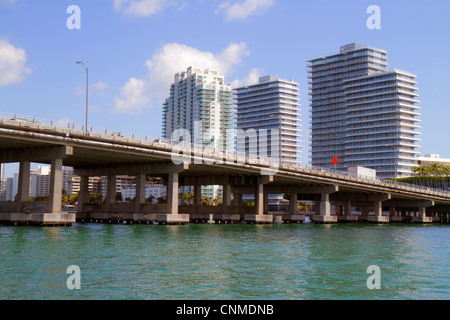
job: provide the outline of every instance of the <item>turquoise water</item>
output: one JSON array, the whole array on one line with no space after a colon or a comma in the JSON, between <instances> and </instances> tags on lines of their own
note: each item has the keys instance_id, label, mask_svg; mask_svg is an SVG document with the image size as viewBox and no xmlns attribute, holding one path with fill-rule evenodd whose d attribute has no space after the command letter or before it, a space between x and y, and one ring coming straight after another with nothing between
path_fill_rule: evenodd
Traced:
<instances>
[{"instance_id":1,"label":"turquoise water","mask_svg":"<svg viewBox=\"0 0 450 320\"><path fill-rule=\"evenodd\" d=\"M359 224L318 225L314 224L272 225L199 225L191 224L182 226L77 224L67 228L0 227L0 299L234 299L450 299L450 225L418 225L402 224L381 225ZM65 271L69 265L78 265L81 271L81 290L69 290L65 282L69 276ZM379 265L381 290L369 290L366 285L369 275L366 271L370 265Z\"/></svg>"}]
</instances>

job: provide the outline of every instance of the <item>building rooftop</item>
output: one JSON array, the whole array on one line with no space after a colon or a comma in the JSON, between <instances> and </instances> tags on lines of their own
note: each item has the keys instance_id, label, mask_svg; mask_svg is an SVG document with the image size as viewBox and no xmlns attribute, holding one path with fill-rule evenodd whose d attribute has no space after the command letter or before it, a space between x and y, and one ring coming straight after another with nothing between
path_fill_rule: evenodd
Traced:
<instances>
[{"instance_id":1,"label":"building rooftop","mask_svg":"<svg viewBox=\"0 0 450 320\"><path fill-rule=\"evenodd\" d=\"M434 163L441 163L445 166L449 166L450 168L450 158L441 158L439 154L426 154L422 157L416 157L416 160L419 164L426 165Z\"/></svg>"}]
</instances>

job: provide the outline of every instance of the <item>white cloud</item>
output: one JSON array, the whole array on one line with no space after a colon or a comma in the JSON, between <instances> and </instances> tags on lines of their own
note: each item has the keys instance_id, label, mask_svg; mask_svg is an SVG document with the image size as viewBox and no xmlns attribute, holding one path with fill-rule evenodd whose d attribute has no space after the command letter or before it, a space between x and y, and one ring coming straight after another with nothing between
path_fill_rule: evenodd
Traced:
<instances>
[{"instance_id":1,"label":"white cloud","mask_svg":"<svg viewBox=\"0 0 450 320\"><path fill-rule=\"evenodd\" d=\"M120 90L120 97L114 97L115 104L114 111L118 113L139 114L141 109L145 107L148 104L149 98L144 89L145 85L144 80L135 78L131 78Z\"/></svg>"},{"instance_id":2,"label":"white cloud","mask_svg":"<svg viewBox=\"0 0 450 320\"><path fill-rule=\"evenodd\" d=\"M226 16L228 20L232 21L233 20L246 20L249 16L254 15L262 14L269 8L275 4L276 0L242 0L244 1L235 2L232 4L228 1L222 2L219 8L219 12L221 10L225 11Z\"/></svg>"},{"instance_id":3,"label":"white cloud","mask_svg":"<svg viewBox=\"0 0 450 320\"><path fill-rule=\"evenodd\" d=\"M3 39L0 39L0 87L20 82L31 73L31 69L25 66L27 59L26 54L24 49L15 47L7 41Z\"/></svg>"},{"instance_id":4,"label":"white cloud","mask_svg":"<svg viewBox=\"0 0 450 320\"><path fill-rule=\"evenodd\" d=\"M162 102L169 94L170 85L173 81L176 73L184 71L190 66L197 66L203 68L217 68L221 74L228 75L233 72L233 67L239 65L244 57L250 54L246 44L242 43L231 43L219 53L215 54L211 52L201 51L197 49L186 45L175 43L170 43L165 45L154 53L151 59L147 60L145 64L148 69L148 73L143 79L131 78L121 89L120 96L115 98L115 104L114 111L120 113L138 114L142 109L154 106L160 107Z\"/></svg>"},{"instance_id":5,"label":"white cloud","mask_svg":"<svg viewBox=\"0 0 450 320\"><path fill-rule=\"evenodd\" d=\"M252 84L258 83L261 73L259 69L255 68L249 72L249 73L246 78L242 79L235 79L231 84L233 89L236 88L249 85Z\"/></svg>"},{"instance_id":6,"label":"white cloud","mask_svg":"<svg viewBox=\"0 0 450 320\"><path fill-rule=\"evenodd\" d=\"M176 5L176 0L114 0L114 8L116 11L125 13L127 15L138 17L148 17L158 13L165 8L172 5Z\"/></svg>"},{"instance_id":7,"label":"white cloud","mask_svg":"<svg viewBox=\"0 0 450 320\"><path fill-rule=\"evenodd\" d=\"M109 86L106 82L98 81L93 84L93 90L97 92L97 91L101 91L106 89L110 87Z\"/></svg>"}]
</instances>

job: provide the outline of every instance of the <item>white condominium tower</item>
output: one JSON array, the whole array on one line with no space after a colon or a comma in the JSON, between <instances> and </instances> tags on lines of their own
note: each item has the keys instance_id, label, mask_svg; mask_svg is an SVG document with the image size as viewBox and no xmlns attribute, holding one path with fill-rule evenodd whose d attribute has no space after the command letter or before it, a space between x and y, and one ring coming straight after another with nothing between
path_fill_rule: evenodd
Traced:
<instances>
[{"instance_id":1,"label":"white condominium tower","mask_svg":"<svg viewBox=\"0 0 450 320\"><path fill-rule=\"evenodd\" d=\"M237 138L237 151L243 153L264 156L277 157L280 162L296 165L300 165L301 141L300 106L299 101L298 84L291 80L283 80L273 76L260 77L258 83L238 88L236 88L237 104L237 129L241 129L246 133L250 130L254 129L259 134L257 143L252 146L249 138L245 138L245 133L241 139L239 132ZM277 136L278 140L274 149L275 142L272 138L272 129L278 130ZM261 144L266 137L267 149L261 152ZM261 129L267 130L267 135L261 135Z\"/></svg>"},{"instance_id":2,"label":"white condominium tower","mask_svg":"<svg viewBox=\"0 0 450 320\"><path fill-rule=\"evenodd\" d=\"M224 76L219 74L218 70L211 68L207 69L191 66L185 71L176 74L174 82L170 87L170 95L165 101L163 105L163 117L162 134L163 138L172 140L174 131L178 129L185 129L191 136L191 143L195 143L197 147L212 149L223 151L227 150L232 151L234 148L234 143L232 138L229 139L231 143L227 140L227 134L231 132L233 121L233 94L230 84L225 83ZM221 188L218 186L213 187L202 187L202 194L212 199L219 197Z\"/></svg>"},{"instance_id":3,"label":"white condominium tower","mask_svg":"<svg viewBox=\"0 0 450 320\"><path fill-rule=\"evenodd\" d=\"M363 166L376 170L379 178L410 176L415 165L415 157L418 153L416 142L420 141L417 136L421 134L418 130L418 100L416 76L408 72L398 70L388 71L386 51L353 43L342 47L339 53L309 60L311 113L311 163L316 166L334 168L332 160L335 156L339 159L336 169L344 169L353 165Z\"/></svg>"},{"instance_id":4,"label":"white condominium tower","mask_svg":"<svg viewBox=\"0 0 450 320\"><path fill-rule=\"evenodd\" d=\"M197 143L203 146L208 145L212 145L219 150L225 150L225 147L229 148L233 148L234 146L225 145L227 130L232 129L233 114L232 93L231 85L225 83L224 76L219 74L218 70L211 68L203 70L197 67L190 67L184 72L176 73L174 82L170 88L170 96L165 101L163 105L163 123L162 134L164 139L172 139L174 130L181 129L185 129L191 134L191 143ZM198 130L202 132L194 132Z\"/></svg>"}]
</instances>

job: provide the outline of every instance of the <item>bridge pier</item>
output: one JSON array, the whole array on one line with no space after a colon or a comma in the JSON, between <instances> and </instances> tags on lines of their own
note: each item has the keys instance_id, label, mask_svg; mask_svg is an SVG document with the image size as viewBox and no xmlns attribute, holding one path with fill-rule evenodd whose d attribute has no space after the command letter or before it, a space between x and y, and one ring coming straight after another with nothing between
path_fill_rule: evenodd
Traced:
<instances>
[{"instance_id":1,"label":"bridge pier","mask_svg":"<svg viewBox=\"0 0 450 320\"><path fill-rule=\"evenodd\" d=\"M107 189L105 201L105 208L107 212L111 212L112 208L112 207L116 202L116 191L117 179L116 175L108 175L107 178Z\"/></svg>"},{"instance_id":2,"label":"bridge pier","mask_svg":"<svg viewBox=\"0 0 450 320\"><path fill-rule=\"evenodd\" d=\"M15 212L0 214L0 222L8 224L21 225L30 225L45 226L49 225L54 226L65 225L63 226L72 225L75 221L75 214L62 214L61 210L62 192L62 170L63 156L66 152L71 153L71 149L63 147L50 150L48 154L41 150L36 151L25 154L19 152L12 155L20 158L17 196L15 207ZM30 169L31 159L42 159L38 157L50 158L51 168L49 188L49 200L46 207L44 204L30 204L29 194L30 182ZM55 154L60 154L62 157L50 157Z\"/></svg>"},{"instance_id":3,"label":"bridge pier","mask_svg":"<svg viewBox=\"0 0 450 320\"><path fill-rule=\"evenodd\" d=\"M198 177L195 177L194 187L193 194L193 212L194 214L198 214L199 212L199 208L201 205L201 185Z\"/></svg>"},{"instance_id":4,"label":"bridge pier","mask_svg":"<svg viewBox=\"0 0 450 320\"><path fill-rule=\"evenodd\" d=\"M234 206L238 207L242 205L242 194L240 193L233 193L233 206Z\"/></svg>"},{"instance_id":5,"label":"bridge pier","mask_svg":"<svg viewBox=\"0 0 450 320\"><path fill-rule=\"evenodd\" d=\"M189 214L179 214L178 211L179 191L178 193L179 183L179 172L176 169L168 171L168 175L167 192L166 196L167 202L167 214L158 214L154 217L157 224L184 224L189 223Z\"/></svg>"},{"instance_id":6,"label":"bridge pier","mask_svg":"<svg viewBox=\"0 0 450 320\"><path fill-rule=\"evenodd\" d=\"M351 210L352 206L352 202L350 199L346 199L343 203L343 204L339 205L339 215L337 211L337 216L338 222L351 223L355 223L359 221L359 217L356 215L352 215L352 211Z\"/></svg>"},{"instance_id":7,"label":"bridge pier","mask_svg":"<svg viewBox=\"0 0 450 320\"><path fill-rule=\"evenodd\" d=\"M321 223L325 224L330 223L337 223L338 219L337 215L331 215L331 211L330 194L338 191L340 189L336 186L332 186L326 187L321 188L320 193L320 200L316 202L315 209L316 207L316 213L312 216L312 221L316 223Z\"/></svg>"},{"instance_id":8,"label":"bridge pier","mask_svg":"<svg viewBox=\"0 0 450 320\"><path fill-rule=\"evenodd\" d=\"M144 173L138 173L136 176L136 191L135 206L135 210L134 210L136 214L140 214L141 212L141 207L146 204L145 203L146 199L145 198L145 190L146 174ZM177 193L177 202L178 200L178 191Z\"/></svg>"},{"instance_id":9,"label":"bridge pier","mask_svg":"<svg viewBox=\"0 0 450 320\"><path fill-rule=\"evenodd\" d=\"M433 217L427 217L426 212L426 207L419 207L419 212L418 216L413 217L412 220L413 223L432 223L433 221Z\"/></svg>"},{"instance_id":10,"label":"bridge pier","mask_svg":"<svg viewBox=\"0 0 450 320\"><path fill-rule=\"evenodd\" d=\"M281 215L279 219L282 219L284 223L303 223L305 220L305 215L298 214L297 210L298 200L298 194L295 192L291 192L289 195L289 214L287 215Z\"/></svg>"},{"instance_id":11,"label":"bridge pier","mask_svg":"<svg viewBox=\"0 0 450 320\"><path fill-rule=\"evenodd\" d=\"M383 210L383 204L382 200L378 200L374 201L374 215L372 216L368 215L367 217L367 221L369 222L376 223L389 223L389 216L383 216L382 212Z\"/></svg>"},{"instance_id":12,"label":"bridge pier","mask_svg":"<svg viewBox=\"0 0 450 320\"><path fill-rule=\"evenodd\" d=\"M244 215L244 220L248 223L262 223L266 224L269 223L273 223L273 215L269 214L264 214L264 185L273 181L273 176L258 176L258 177L255 189L255 208L256 214L248 214Z\"/></svg>"},{"instance_id":13,"label":"bridge pier","mask_svg":"<svg viewBox=\"0 0 450 320\"><path fill-rule=\"evenodd\" d=\"M89 176L85 175L81 175L80 178L80 191L78 192L77 203L77 220L82 220L87 218L86 215L85 204L89 203ZM109 206L108 211L110 208L110 202L106 205ZM111 199L108 200L111 201Z\"/></svg>"},{"instance_id":14,"label":"bridge pier","mask_svg":"<svg viewBox=\"0 0 450 320\"><path fill-rule=\"evenodd\" d=\"M319 209L313 217L313 221L317 223L337 223L338 220L336 215L331 216L331 206L329 198L330 194L328 193L322 193L320 196L319 206L316 202L316 210Z\"/></svg>"},{"instance_id":15,"label":"bridge pier","mask_svg":"<svg viewBox=\"0 0 450 320\"><path fill-rule=\"evenodd\" d=\"M18 184L17 196L16 205L16 213L22 213L24 203L29 202L29 198L30 196L29 192L30 184L30 161L21 161L19 165Z\"/></svg>"}]
</instances>

